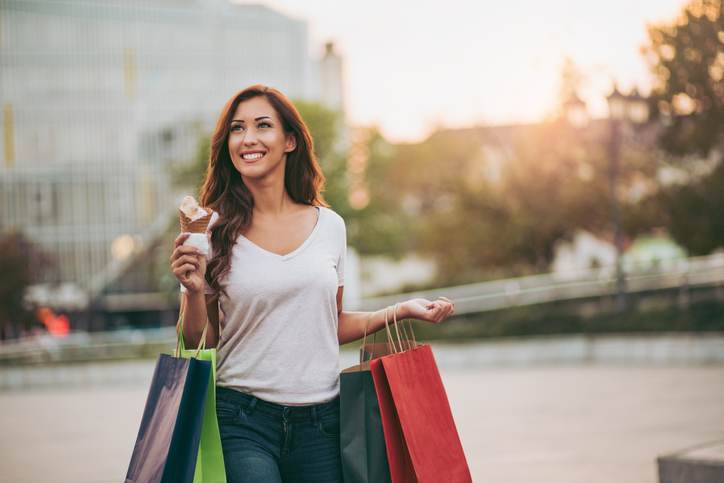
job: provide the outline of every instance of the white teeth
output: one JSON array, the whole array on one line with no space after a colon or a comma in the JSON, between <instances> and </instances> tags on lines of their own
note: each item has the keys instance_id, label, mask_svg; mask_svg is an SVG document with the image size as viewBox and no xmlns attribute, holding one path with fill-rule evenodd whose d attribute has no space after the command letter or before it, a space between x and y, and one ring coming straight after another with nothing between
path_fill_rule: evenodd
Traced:
<instances>
[{"instance_id":1,"label":"white teeth","mask_svg":"<svg viewBox=\"0 0 724 483\"><path fill-rule=\"evenodd\" d=\"M262 157L263 155L263 153L250 153L252 154L248 154L242 155L243 159L250 160L258 159Z\"/></svg>"}]
</instances>

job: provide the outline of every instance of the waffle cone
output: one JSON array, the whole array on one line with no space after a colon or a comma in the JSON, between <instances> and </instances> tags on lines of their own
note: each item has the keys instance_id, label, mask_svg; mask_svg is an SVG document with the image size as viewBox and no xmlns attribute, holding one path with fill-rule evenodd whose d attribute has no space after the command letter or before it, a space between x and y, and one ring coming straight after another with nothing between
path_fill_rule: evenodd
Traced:
<instances>
[{"instance_id":1,"label":"waffle cone","mask_svg":"<svg viewBox=\"0 0 724 483\"><path fill-rule=\"evenodd\" d=\"M179 209L179 217L181 229L182 232L199 233L205 233L209 224L213 213L205 208L200 208L207 212L207 215L193 221L192 221Z\"/></svg>"}]
</instances>

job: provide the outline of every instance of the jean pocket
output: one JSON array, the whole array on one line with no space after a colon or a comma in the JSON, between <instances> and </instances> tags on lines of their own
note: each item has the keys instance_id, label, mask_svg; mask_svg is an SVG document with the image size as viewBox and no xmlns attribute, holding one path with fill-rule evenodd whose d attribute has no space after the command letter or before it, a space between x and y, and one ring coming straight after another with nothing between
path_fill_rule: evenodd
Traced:
<instances>
[{"instance_id":1,"label":"jean pocket","mask_svg":"<svg viewBox=\"0 0 724 483\"><path fill-rule=\"evenodd\" d=\"M240 407L234 403L222 399L216 398L216 409L217 419L221 422L235 422L238 418Z\"/></svg>"},{"instance_id":2,"label":"jean pocket","mask_svg":"<svg viewBox=\"0 0 724 483\"><path fill-rule=\"evenodd\" d=\"M339 437L340 433L340 423L339 416L335 414L331 415L326 415L320 418L318 421L317 427L321 434L328 437Z\"/></svg>"}]
</instances>

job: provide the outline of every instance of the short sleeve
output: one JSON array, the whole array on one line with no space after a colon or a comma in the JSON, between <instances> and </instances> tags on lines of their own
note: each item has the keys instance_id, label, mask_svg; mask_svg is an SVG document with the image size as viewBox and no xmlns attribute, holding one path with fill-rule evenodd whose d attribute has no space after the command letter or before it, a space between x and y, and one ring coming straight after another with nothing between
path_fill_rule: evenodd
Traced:
<instances>
[{"instance_id":1,"label":"short sleeve","mask_svg":"<svg viewBox=\"0 0 724 483\"><path fill-rule=\"evenodd\" d=\"M214 210L206 232L209 236L211 227L215 224L219 217L218 213ZM205 279L205 284L204 293L207 295L215 295L216 291L210 286ZM209 253L207 257L207 263L213 256L213 248L209 240ZM186 293L187 291L183 284L179 283L181 293Z\"/></svg>"},{"instance_id":2,"label":"short sleeve","mask_svg":"<svg viewBox=\"0 0 724 483\"><path fill-rule=\"evenodd\" d=\"M344 273L346 257L347 248L346 225L342 218L342 224L340 232L340 252L337 263L337 268L338 286L344 285Z\"/></svg>"}]
</instances>

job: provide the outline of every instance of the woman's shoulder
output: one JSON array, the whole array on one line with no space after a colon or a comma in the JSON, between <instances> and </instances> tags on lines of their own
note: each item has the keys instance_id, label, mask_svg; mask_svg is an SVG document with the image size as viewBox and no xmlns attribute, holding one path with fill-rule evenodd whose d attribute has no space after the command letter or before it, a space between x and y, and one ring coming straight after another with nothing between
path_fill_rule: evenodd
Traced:
<instances>
[{"instance_id":1,"label":"woman's shoulder","mask_svg":"<svg viewBox=\"0 0 724 483\"><path fill-rule=\"evenodd\" d=\"M332 220L332 223L345 230L345 221L342 216L335 211L331 208L325 207L320 205L319 208L326 213L328 219Z\"/></svg>"}]
</instances>

